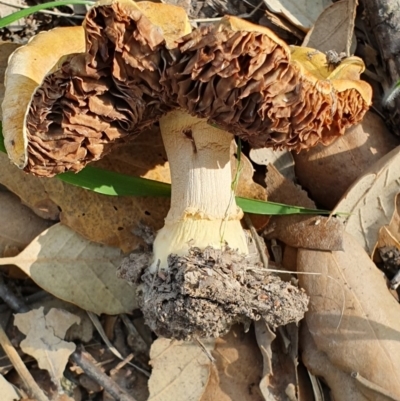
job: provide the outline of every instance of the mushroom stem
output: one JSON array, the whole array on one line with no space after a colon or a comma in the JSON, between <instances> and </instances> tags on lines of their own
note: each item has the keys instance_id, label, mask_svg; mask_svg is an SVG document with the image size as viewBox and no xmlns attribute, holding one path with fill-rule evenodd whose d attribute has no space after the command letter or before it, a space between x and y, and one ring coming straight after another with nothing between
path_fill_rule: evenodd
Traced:
<instances>
[{"instance_id":1,"label":"mushroom stem","mask_svg":"<svg viewBox=\"0 0 400 401\"><path fill-rule=\"evenodd\" d=\"M245 234L240 223L243 213L241 209L236 205L234 193L232 189L232 177L230 159L230 147L233 136L227 132L209 125L206 120L193 117L180 110L174 110L160 120L160 127L170 166L172 184L171 207L165 221L164 227L158 232L154 244L154 261L149 270L153 272L158 268L168 269L167 257L171 254L182 256L188 253L190 247L197 247L204 250L207 246L222 250L226 245L242 254L249 254Z\"/></svg>"}]
</instances>

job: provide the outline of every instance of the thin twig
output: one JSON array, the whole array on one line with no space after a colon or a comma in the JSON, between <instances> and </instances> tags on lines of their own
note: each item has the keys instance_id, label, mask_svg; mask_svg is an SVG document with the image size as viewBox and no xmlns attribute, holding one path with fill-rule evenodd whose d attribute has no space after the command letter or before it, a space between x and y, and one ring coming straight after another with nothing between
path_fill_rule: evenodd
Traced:
<instances>
[{"instance_id":1,"label":"thin twig","mask_svg":"<svg viewBox=\"0 0 400 401\"><path fill-rule=\"evenodd\" d=\"M248 214L244 214L244 220L249 229L256 244L256 246L261 258L261 260L265 268L268 269L268 260L265 254L263 245L261 242L261 238L258 234Z\"/></svg>"},{"instance_id":2,"label":"thin twig","mask_svg":"<svg viewBox=\"0 0 400 401\"><path fill-rule=\"evenodd\" d=\"M214 364L216 363L216 360L212 355L207 349L203 343L202 343L198 337L195 337L195 340L200 347L206 355L210 361Z\"/></svg>"},{"instance_id":3,"label":"thin twig","mask_svg":"<svg viewBox=\"0 0 400 401\"><path fill-rule=\"evenodd\" d=\"M199 23L206 23L217 22L221 20L223 18L221 17L218 17L214 18L207 18L191 19L190 22Z\"/></svg>"},{"instance_id":4,"label":"thin twig","mask_svg":"<svg viewBox=\"0 0 400 401\"><path fill-rule=\"evenodd\" d=\"M109 340L105 333L103 328L96 314L92 313L94 312L87 311L87 313L93 324L97 330L104 342L112 353L119 359L123 361L125 359ZM150 373L135 364L131 362L128 362L128 364L136 369L148 377L150 377Z\"/></svg>"},{"instance_id":5,"label":"thin twig","mask_svg":"<svg viewBox=\"0 0 400 401\"><path fill-rule=\"evenodd\" d=\"M16 350L13 346L11 342L5 332L2 326L0 324L0 343L11 362L13 366L19 375L31 397L36 399L38 401L49 401L48 397L44 393L35 381L30 373Z\"/></svg>"},{"instance_id":6,"label":"thin twig","mask_svg":"<svg viewBox=\"0 0 400 401\"><path fill-rule=\"evenodd\" d=\"M39 301L43 302L45 300L54 298L50 294L43 290L41 290L27 296L21 298L21 299L24 303L24 304L28 306ZM5 312L11 308L14 312L18 312L22 313L22 309L15 309L13 308L5 302L5 303L0 305L0 313L4 313Z\"/></svg>"},{"instance_id":7,"label":"thin twig","mask_svg":"<svg viewBox=\"0 0 400 401\"><path fill-rule=\"evenodd\" d=\"M21 378L28 392L32 397L37 399L37 401L49 401L49 400L32 376L26 367L20 356L12 344L0 323L0 343L13 366ZM0 276L0 296L3 300L14 312L23 313L30 311L30 308L8 288L4 282L3 277Z\"/></svg>"},{"instance_id":8,"label":"thin twig","mask_svg":"<svg viewBox=\"0 0 400 401\"><path fill-rule=\"evenodd\" d=\"M70 358L73 361L84 371L87 376L98 383L117 401L136 401L136 399L130 395L115 382L98 367L96 366L96 362L92 356L86 352L84 352L81 348L72 354Z\"/></svg>"}]
</instances>

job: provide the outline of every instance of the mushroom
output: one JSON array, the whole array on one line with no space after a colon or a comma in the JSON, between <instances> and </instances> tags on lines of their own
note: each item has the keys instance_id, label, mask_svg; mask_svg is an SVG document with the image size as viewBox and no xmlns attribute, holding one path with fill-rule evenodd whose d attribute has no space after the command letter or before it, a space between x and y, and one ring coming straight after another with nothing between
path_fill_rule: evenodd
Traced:
<instances>
[{"instance_id":1,"label":"mushroom","mask_svg":"<svg viewBox=\"0 0 400 401\"><path fill-rule=\"evenodd\" d=\"M303 66L300 57L291 57L291 49L270 30L233 17L226 17L216 25L196 29L191 32L187 17L181 7L126 0L101 4L91 9L85 20L86 52L71 57L57 70L47 75L35 92L23 122L23 130L27 133L23 157L10 156L19 166L36 175L49 176L68 170L78 171L91 161L98 159L117 145L132 139L146 127L159 121L170 165L172 184L171 207L163 227L156 236L152 258L145 254L129 258L119 273L125 277L133 267L135 278L143 281L140 291L146 321L157 333L168 337L217 336L227 331L232 324L263 318L273 327L301 319L307 307L307 297L302 291L270 274L251 258L247 239L241 225L242 211L236 204L232 183L229 150L234 134L254 146L305 150L321 141L325 145L344 132L345 128L360 121L372 101L369 85L359 80L363 62L355 58L350 62L352 74L332 84L331 75L318 76L318 72ZM5 131L6 147L13 148L12 140Z\"/></svg>"}]
</instances>

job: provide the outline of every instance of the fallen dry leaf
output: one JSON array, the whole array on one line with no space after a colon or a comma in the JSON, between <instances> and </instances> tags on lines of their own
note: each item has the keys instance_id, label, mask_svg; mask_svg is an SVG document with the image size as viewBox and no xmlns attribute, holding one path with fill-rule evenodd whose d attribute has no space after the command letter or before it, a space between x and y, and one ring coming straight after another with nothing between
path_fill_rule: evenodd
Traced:
<instances>
[{"instance_id":1,"label":"fallen dry leaf","mask_svg":"<svg viewBox=\"0 0 400 401\"><path fill-rule=\"evenodd\" d=\"M44 186L45 181L36 177L29 176L11 164L6 154L0 152L0 183L6 187L20 198L22 202L35 212L39 216L45 219L58 220L60 216L60 210L55 202L53 202L48 195ZM57 189L62 190L63 186L57 183L52 185L58 185Z\"/></svg>"},{"instance_id":2,"label":"fallen dry leaf","mask_svg":"<svg viewBox=\"0 0 400 401\"><path fill-rule=\"evenodd\" d=\"M73 304L51 296L47 294L46 298L30 304L30 307L33 309L43 307L44 309L44 314L48 313L50 309L61 309L66 311L78 317L80 321L79 324L75 324L70 327L67 331L64 338L67 341L74 341L78 340L84 343L88 343L92 340L93 336L93 331L94 327L86 311Z\"/></svg>"},{"instance_id":3,"label":"fallen dry leaf","mask_svg":"<svg viewBox=\"0 0 400 401\"><path fill-rule=\"evenodd\" d=\"M309 30L317 19L318 17L325 8L333 3L329 0L270 0L265 2L270 11L281 14L299 28L305 31Z\"/></svg>"},{"instance_id":4,"label":"fallen dry leaf","mask_svg":"<svg viewBox=\"0 0 400 401\"><path fill-rule=\"evenodd\" d=\"M364 173L366 169L397 146L400 141L388 129L381 117L372 112L367 112L362 123L347 130L345 135L339 138L329 146L318 145L307 152L294 153L296 175L301 185L308 190L313 199L324 207L332 209L354 181Z\"/></svg>"},{"instance_id":5,"label":"fallen dry leaf","mask_svg":"<svg viewBox=\"0 0 400 401\"><path fill-rule=\"evenodd\" d=\"M117 149L113 152L102 159L92 164L94 166L121 173L134 176L138 176L167 183L171 182L169 166L166 153L159 128L154 126L139 135L133 142L127 143Z\"/></svg>"},{"instance_id":6,"label":"fallen dry leaf","mask_svg":"<svg viewBox=\"0 0 400 401\"><path fill-rule=\"evenodd\" d=\"M21 397L19 396L13 386L6 380L2 374L0 374L0 392L2 401L11 401L20 400Z\"/></svg>"},{"instance_id":7,"label":"fallen dry leaf","mask_svg":"<svg viewBox=\"0 0 400 401\"><path fill-rule=\"evenodd\" d=\"M273 165L269 165L265 180L267 188L268 199L274 202L288 203L289 204L309 208L311 209L316 208L315 203L309 198L307 193L302 188L291 181L287 180Z\"/></svg>"},{"instance_id":8,"label":"fallen dry leaf","mask_svg":"<svg viewBox=\"0 0 400 401\"><path fill-rule=\"evenodd\" d=\"M378 252L379 248L388 247L392 247L397 248L400 252L400 216L399 212L400 204L400 194L397 194L395 202L395 208L389 224L381 227L378 234L378 240L376 244L372 253L372 259L376 262L381 262L382 260Z\"/></svg>"},{"instance_id":9,"label":"fallen dry leaf","mask_svg":"<svg viewBox=\"0 0 400 401\"><path fill-rule=\"evenodd\" d=\"M298 329L296 325L289 324L286 328L294 328L296 332L295 342L291 343L288 338L282 339L281 333L285 331L284 327L276 335L262 320L255 323L255 329L257 341L263 356L263 376L260 384L260 388L266 401L278 401L297 400L297 389L298 385L297 381L297 351L298 347L297 334Z\"/></svg>"},{"instance_id":10,"label":"fallen dry leaf","mask_svg":"<svg viewBox=\"0 0 400 401\"><path fill-rule=\"evenodd\" d=\"M323 377L330 389L334 400L368 401L373 401L368 399L357 389L354 378L349 374L340 369L331 362L325 352L319 351L308 329L307 325L304 321L302 324L300 340L302 352L302 360L312 374L318 377Z\"/></svg>"},{"instance_id":11,"label":"fallen dry leaf","mask_svg":"<svg viewBox=\"0 0 400 401\"><path fill-rule=\"evenodd\" d=\"M253 181L254 168L248 158L242 153L240 156L240 165L238 165L237 154L237 146L234 140L231 144L231 156L232 176L234 180L238 168L239 168L238 183L237 187L235 191L235 195L238 196L262 200L266 200L267 196L265 188L258 184Z\"/></svg>"},{"instance_id":12,"label":"fallen dry leaf","mask_svg":"<svg viewBox=\"0 0 400 401\"><path fill-rule=\"evenodd\" d=\"M49 227L52 223L41 218L36 215L27 207L21 204L20 200L14 194L7 192L0 192L0 257L4 256L4 251L11 247L16 249L17 253L30 243L36 236Z\"/></svg>"},{"instance_id":13,"label":"fallen dry leaf","mask_svg":"<svg viewBox=\"0 0 400 401\"><path fill-rule=\"evenodd\" d=\"M210 375L211 366L212 362L204 351L197 342L187 342L171 340L160 337L152 345L150 352L150 364L153 368L151 376L148 383L150 395L148 401L199 401L205 391ZM215 339L202 341L208 353L215 347Z\"/></svg>"},{"instance_id":14,"label":"fallen dry leaf","mask_svg":"<svg viewBox=\"0 0 400 401\"><path fill-rule=\"evenodd\" d=\"M264 15L259 21L259 25L267 27L277 34L280 38L284 40L288 43L294 38L292 37L299 39L301 42L306 34L303 31L293 25L293 24L283 17L270 12L268 10L264 10Z\"/></svg>"},{"instance_id":15,"label":"fallen dry leaf","mask_svg":"<svg viewBox=\"0 0 400 401\"><path fill-rule=\"evenodd\" d=\"M400 244L398 240L393 236L388 227L389 226L383 226L379 231L378 241L376 245L372 254L373 255L372 259L376 262L375 255L377 249L385 247L392 247L396 248L400 251Z\"/></svg>"},{"instance_id":16,"label":"fallen dry leaf","mask_svg":"<svg viewBox=\"0 0 400 401\"><path fill-rule=\"evenodd\" d=\"M274 150L270 148L262 148L258 149L250 149L250 158L254 163L267 166L270 164L274 166L279 172L282 175L289 180L294 181L296 177L294 167L294 161L293 156L290 151L284 150Z\"/></svg>"},{"instance_id":17,"label":"fallen dry leaf","mask_svg":"<svg viewBox=\"0 0 400 401\"><path fill-rule=\"evenodd\" d=\"M396 195L400 192L400 181L397 174L400 170L400 155L399 148L395 148L366 171L349 189L334 209L333 214L338 212L349 213L349 215L340 217L345 222L346 231L354 236L367 252L371 255L378 239L378 234L381 226L389 224L394 212Z\"/></svg>"},{"instance_id":18,"label":"fallen dry leaf","mask_svg":"<svg viewBox=\"0 0 400 401\"><path fill-rule=\"evenodd\" d=\"M52 308L45 316L43 312L43 306L41 308L24 313L16 314L13 322L26 337L20 344L21 349L27 354L33 356L37 361L40 368L48 371L54 384L62 391L61 380L70 355L75 351L76 347L75 343L63 341L65 334L69 327L76 323L80 323L78 317L66 311Z\"/></svg>"},{"instance_id":19,"label":"fallen dry leaf","mask_svg":"<svg viewBox=\"0 0 400 401\"><path fill-rule=\"evenodd\" d=\"M272 216L265 232L266 237L278 239L286 244L296 248L301 248L327 250L340 250L342 245L343 225L339 220L333 218L329 219L325 217L319 216L286 215L288 216ZM308 197L306 192L292 182L286 179L278 172L274 166L269 165L266 179L268 198L270 201L283 203L311 208L315 208L314 204Z\"/></svg>"},{"instance_id":20,"label":"fallen dry leaf","mask_svg":"<svg viewBox=\"0 0 400 401\"><path fill-rule=\"evenodd\" d=\"M140 222L154 230L161 229L171 201L167 198L121 197L103 195L74 186L65 183L56 178L45 179L28 175L11 164L6 155L0 153L0 182L21 198L26 205L46 218L59 219L63 223L90 240L112 246L119 247L125 252L135 249L143 241L133 233ZM156 139L160 137L148 138L148 147L128 147L131 151L131 161L130 172L136 164L142 172L147 158L149 173L143 175L147 178L160 178L163 173L159 174L156 166L151 164L153 144L157 155L161 153ZM124 163L119 160L115 169L119 170ZM119 154L117 150L112 156L118 161ZM108 163L112 164L114 159L108 159Z\"/></svg>"},{"instance_id":21,"label":"fallen dry leaf","mask_svg":"<svg viewBox=\"0 0 400 401\"><path fill-rule=\"evenodd\" d=\"M4 75L7 65L9 56L17 49L20 45L16 43L6 42L1 42L0 45L0 104L2 103L4 96L4 78L3 80ZM0 122L2 119L2 110L0 106ZM0 10L0 14L1 16L1 12ZM2 4L0 7L3 6Z\"/></svg>"},{"instance_id":22,"label":"fallen dry leaf","mask_svg":"<svg viewBox=\"0 0 400 401\"><path fill-rule=\"evenodd\" d=\"M0 265L13 264L17 266L23 271L42 288L57 297L77 305L81 308L99 314L105 313L110 315L131 312L136 306L136 300L135 289L125 281L117 278L116 269L121 263L123 256L119 249L105 246L88 241L67 227L60 224L56 224L38 236L16 257L0 258Z\"/></svg>"},{"instance_id":23,"label":"fallen dry leaf","mask_svg":"<svg viewBox=\"0 0 400 401\"><path fill-rule=\"evenodd\" d=\"M223 337L216 340L215 347L211 353L215 359L215 364L211 365L211 374L204 393L199 401L264 401L259 385L262 375L262 359L256 341L253 330L245 333L242 325L238 325L233 327L229 333Z\"/></svg>"},{"instance_id":24,"label":"fallen dry leaf","mask_svg":"<svg viewBox=\"0 0 400 401\"><path fill-rule=\"evenodd\" d=\"M400 349L399 345L400 335L400 304L389 294L384 277L355 238L345 232L343 244L344 251L329 252L311 251L302 249L298 250L298 271L312 273L313 275L299 275L300 286L305 289L310 298L309 310L306 314L306 321L318 350L325 353L332 364L339 368L348 375L357 373L356 386L365 394L365 381L381 388L396 400L400 398ZM374 397L366 397L372 401L385 399L376 392Z\"/></svg>"},{"instance_id":25,"label":"fallen dry leaf","mask_svg":"<svg viewBox=\"0 0 400 401\"><path fill-rule=\"evenodd\" d=\"M347 55L354 54L356 45L355 37L353 33L354 29L354 24L356 13L357 0L341 0L324 9L315 22L315 23L304 39L302 46L314 48L322 52L334 51L338 53L345 52Z\"/></svg>"}]
</instances>

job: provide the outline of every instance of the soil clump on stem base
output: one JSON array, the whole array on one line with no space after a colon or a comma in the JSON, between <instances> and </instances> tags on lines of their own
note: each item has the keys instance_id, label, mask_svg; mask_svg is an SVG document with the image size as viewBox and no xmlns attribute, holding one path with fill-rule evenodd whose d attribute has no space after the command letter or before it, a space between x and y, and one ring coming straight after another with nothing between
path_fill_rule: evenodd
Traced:
<instances>
[{"instance_id":1,"label":"soil clump on stem base","mask_svg":"<svg viewBox=\"0 0 400 401\"><path fill-rule=\"evenodd\" d=\"M199 337L217 337L225 335L235 323L250 325L252 320L264 319L272 328L301 320L307 308L308 298L304 291L272 274L259 263L255 263L251 258L239 254L231 249L218 250L208 247L203 251L193 246L185 256L170 255L168 259L168 270L158 268L153 274L147 267L151 259L151 254L132 255L126 258L119 271L119 276L130 281L141 281L138 291L140 305L148 326L160 336L178 339L189 339Z\"/></svg>"}]
</instances>

